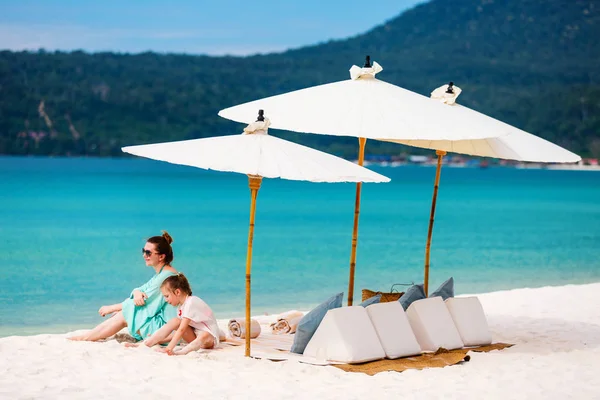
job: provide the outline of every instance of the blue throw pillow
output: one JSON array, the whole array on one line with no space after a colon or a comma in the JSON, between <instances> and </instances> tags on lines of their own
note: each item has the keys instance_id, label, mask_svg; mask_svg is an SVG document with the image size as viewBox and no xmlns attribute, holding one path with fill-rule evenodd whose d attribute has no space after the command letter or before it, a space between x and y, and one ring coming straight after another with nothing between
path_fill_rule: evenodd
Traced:
<instances>
[{"instance_id":1,"label":"blue throw pillow","mask_svg":"<svg viewBox=\"0 0 600 400\"><path fill-rule=\"evenodd\" d=\"M419 300L427 298L424 291L424 284L414 285L408 288L404 294L398 300L401 304L405 311L406 311L412 302Z\"/></svg>"},{"instance_id":2,"label":"blue throw pillow","mask_svg":"<svg viewBox=\"0 0 600 400\"><path fill-rule=\"evenodd\" d=\"M382 294L378 294L365 300L361 303L358 305L365 307L370 306L368 305L380 303L381 298Z\"/></svg>"},{"instance_id":3,"label":"blue throw pillow","mask_svg":"<svg viewBox=\"0 0 600 400\"><path fill-rule=\"evenodd\" d=\"M316 307L308 313L299 321L292 346L290 352L295 353L302 354L328 310L338 308L342 306L343 293L335 295Z\"/></svg>"},{"instance_id":4,"label":"blue throw pillow","mask_svg":"<svg viewBox=\"0 0 600 400\"><path fill-rule=\"evenodd\" d=\"M449 298L454 297L454 282L453 277L450 277L450 278L440 285L440 287L433 292L429 297L433 297L438 296L442 297L443 301Z\"/></svg>"}]
</instances>

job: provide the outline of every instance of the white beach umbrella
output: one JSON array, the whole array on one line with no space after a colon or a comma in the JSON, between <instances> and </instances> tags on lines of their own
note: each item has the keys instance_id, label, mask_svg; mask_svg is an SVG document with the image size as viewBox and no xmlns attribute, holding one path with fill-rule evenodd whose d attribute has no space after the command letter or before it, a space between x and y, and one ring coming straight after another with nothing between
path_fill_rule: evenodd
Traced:
<instances>
[{"instance_id":1,"label":"white beach umbrella","mask_svg":"<svg viewBox=\"0 0 600 400\"><path fill-rule=\"evenodd\" d=\"M515 128L482 114L467 108L460 108L458 114L440 102L433 101L429 98L380 80L374 76L384 69L376 61L371 65L369 55L364 67L353 66L350 70L350 79L338 82L316 86L254 101L221 110L218 115L239 122L247 121L254 113L257 108L268 109L274 121L271 127L298 132L359 137L358 165L363 165L366 139L442 140L479 139L507 135ZM361 183L357 183L355 205L353 232L351 247L348 294L348 305L352 305L353 300L361 190Z\"/></svg>"},{"instance_id":2,"label":"white beach umbrella","mask_svg":"<svg viewBox=\"0 0 600 400\"><path fill-rule=\"evenodd\" d=\"M377 79L375 75L383 69L375 61L372 66L368 56L364 68L353 66L350 70L351 79L299 90L246 103L221 110L218 115L239 122L247 121L258 108L267 108L275 122L271 127L298 132L359 137L358 163L363 164L366 139L391 140L406 144L435 149L438 142L442 145L481 147L489 146L499 153L503 142L486 141L490 138L509 138L515 135L527 134L519 129L466 107L458 105L449 107L447 103L453 104L452 95L439 94L437 101ZM351 253L348 304L352 305L360 204L361 184L357 182L353 233ZM543 143L538 137L534 144L539 148L536 154L544 154L545 160L557 162L577 161L572 158L554 157L549 148L555 145ZM515 146L512 151L504 150L502 154L530 154L530 150ZM310 120L304 117L310 115Z\"/></svg>"},{"instance_id":3,"label":"white beach umbrella","mask_svg":"<svg viewBox=\"0 0 600 400\"><path fill-rule=\"evenodd\" d=\"M572 163L581 161L581 157L565 149L539 137L516 128L512 127L509 133L500 137L479 139L451 140L425 140L381 139L388 141L423 148L435 150L438 158L433 194L425 256L424 281L425 294L428 293L431 242L437 197L443 156L450 152L478 156L530 162L553 163ZM462 90L451 82L449 84L438 87L431 94L431 98L438 101L451 112L456 112L458 116L466 108L455 102Z\"/></svg>"},{"instance_id":4,"label":"white beach umbrella","mask_svg":"<svg viewBox=\"0 0 600 400\"><path fill-rule=\"evenodd\" d=\"M268 119L248 125L243 134L163 143L124 147L123 151L131 154L171 163L225 172L234 172L269 178L317 182L386 182L390 180L379 174L341 158L267 134Z\"/></svg>"},{"instance_id":5,"label":"white beach umbrella","mask_svg":"<svg viewBox=\"0 0 600 400\"><path fill-rule=\"evenodd\" d=\"M301 145L268 135L269 120L263 117L263 111L259 110L259 120L247 126L243 134L173 142L124 147L122 151L135 155L172 163L219 171L243 173L248 175L251 194L250 219L246 265L246 356L250 356L250 309L252 245L254 229L254 220L257 194L263 177L316 182L390 182L389 178L335 156Z\"/></svg>"}]
</instances>

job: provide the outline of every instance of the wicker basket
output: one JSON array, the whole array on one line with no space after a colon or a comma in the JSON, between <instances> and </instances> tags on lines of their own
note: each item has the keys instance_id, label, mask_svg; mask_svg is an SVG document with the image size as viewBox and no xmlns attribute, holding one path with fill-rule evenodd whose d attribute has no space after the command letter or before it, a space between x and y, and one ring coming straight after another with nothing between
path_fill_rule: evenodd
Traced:
<instances>
[{"instance_id":1,"label":"wicker basket","mask_svg":"<svg viewBox=\"0 0 600 400\"><path fill-rule=\"evenodd\" d=\"M376 295L381 294L381 297L380 302L387 302L396 301L405 293L403 292L390 292L386 293L379 291L375 292L367 289L362 289L362 301L363 301Z\"/></svg>"}]
</instances>

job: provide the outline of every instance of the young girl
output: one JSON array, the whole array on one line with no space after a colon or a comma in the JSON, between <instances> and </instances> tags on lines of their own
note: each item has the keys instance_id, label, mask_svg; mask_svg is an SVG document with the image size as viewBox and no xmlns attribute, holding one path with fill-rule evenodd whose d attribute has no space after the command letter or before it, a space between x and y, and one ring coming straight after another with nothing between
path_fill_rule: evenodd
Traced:
<instances>
[{"instance_id":1,"label":"young girl","mask_svg":"<svg viewBox=\"0 0 600 400\"><path fill-rule=\"evenodd\" d=\"M182 273L165 278L161 286L161 291L167 303L173 306L178 306L178 317L174 318L150 337L144 343L150 347L163 342L176 330L167 347L157 350L172 355L183 355L199 349L210 349L216 347L219 343L219 329L213 313L209 306L199 297L193 296L188 280ZM172 351L182 338L189 344L177 351Z\"/></svg>"}]
</instances>

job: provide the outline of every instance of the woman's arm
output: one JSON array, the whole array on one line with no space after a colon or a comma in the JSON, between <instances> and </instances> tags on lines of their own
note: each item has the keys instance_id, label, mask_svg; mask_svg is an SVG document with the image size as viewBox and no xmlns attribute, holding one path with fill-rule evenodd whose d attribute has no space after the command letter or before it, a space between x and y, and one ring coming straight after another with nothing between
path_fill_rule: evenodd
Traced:
<instances>
[{"instance_id":1,"label":"woman's arm","mask_svg":"<svg viewBox=\"0 0 600 400\"><path fill-rule=\"evenodd\" d=\"M170 355L173 355L173 350L178 343L181 339L185 331L189 327L190 319L183 317L176 332L166 348L161 351L165 352Z\"/></svg>"},{"instance_id":2,"label":"woman's arm","mask_svg":"<svg viewBox=\"0 0 600 400\"><path fill-rule=\"evenodd\" d=\"M152 286L151 284L153 280L154 279L150 279L149 281L145 283L138 287L134 288L131 292L130 297L131 299L135 299L135 297L136 293L140 293L144 294L148 292L149 287Z\"/></svg>"},{"instance_id":3,"label":"woman's arm","mask_svg":"<svg viewBox=\"0 0 600 400\"><path fill-rule=\"evenodd\" d=\"M135 288L132 292L132 296L134 304L137 306L143 306L145 305L145 301L148 297L148 295L140 290Z\"/></svg>"},{"instance_id":4,"label":"woman's arm","mask_svg":"<svg viewBox=\"0 0 600 400\"><path fill-rule=\"evenodd\" d=\"M99 314L103 317L107 315L108 314L114 313L122 310L122 306L121 302L116 304L106 306L102 306L98 311Z\"/></svg>"},{"instance_id":5,"label":"woman's arm","mask_svg":"<svg viewBox=\"0 0 600 400\"><path fill-rule=\"evenodd\" d=\"M130 298L134 300L134 305L141 306L145 305L145 300L154 295L161 295L160 288L162 280L153 278L139 287L133 289L131 293Z\"/></svg>"}]
</instances>

